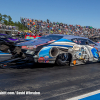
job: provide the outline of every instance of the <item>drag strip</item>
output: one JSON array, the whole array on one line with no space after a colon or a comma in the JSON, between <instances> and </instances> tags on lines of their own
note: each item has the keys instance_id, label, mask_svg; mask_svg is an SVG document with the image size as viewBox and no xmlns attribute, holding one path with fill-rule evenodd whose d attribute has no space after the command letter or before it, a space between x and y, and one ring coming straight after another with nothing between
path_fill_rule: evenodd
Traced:
<instances>
[{"instance_id":1,"label":"drag strip","mask_svg":"<svg viewBox=\"0 0 100 100\"><path fill-rule=\"evenodd\" d=\"M71 98L74 97L85 94L89 92L92 92L97 90L100 89L100 63L95 63L91 64L83 65L71 67L63 66L57 66L50 64L38 64L30 66L24 66L20 68L14 67L15 68L0 69L0 91L4 91L13 92L17 91L20 92L25 91L25 92L29 91L34 92L39 92L41 93L37 95L29 94L31 95L27 94L2 95L0 93L0 99L7 99L14 100L12 99L19 100L23 100L21 99L30 100L66 100Z\"/></svg>"},{"instance_id":2,"label":"drag strip","mask_svg":"<svg viewBox=\"0 0 100 100\"><path fill-rule=\"evenodd\" d=\"M11 58L13 56L10 54L0 54L0 62Z\"/></svg>"}]
</instances>

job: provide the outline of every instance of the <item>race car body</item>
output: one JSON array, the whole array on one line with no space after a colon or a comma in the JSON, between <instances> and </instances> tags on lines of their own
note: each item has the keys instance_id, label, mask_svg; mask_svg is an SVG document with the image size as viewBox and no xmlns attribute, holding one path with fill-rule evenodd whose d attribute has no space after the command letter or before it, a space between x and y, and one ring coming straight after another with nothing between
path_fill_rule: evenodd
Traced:
<instances>
[{"instance_id":1,"label":"race car body","mask_svg":"<svg viewBox=\"0 0 100 100\"><path fill-rule=\"evenodd\" d=\"M13 42L24 41L25 39L18 38L14 38L6 34L1 34L0 32L0 40L3 40L7 42Z\"/></svg>"},{"instance_id":2,"label":"race car body","mask_svg":"<svg viewBox=\"0 0 100 100\"><path fill-rule=\"evenodd\" d=\"M1 34L0 32L0 50L5 52L8 53L11 48L11 52L13 49L15 44L19 42L25 41L25 39L17 38L13 38L10 36L6 34Z\"/></svg>"},{"instance_id":3,"label":"race car body","mask_svg":"<svg viewBox=\"0 0 100 100\"><path fill-rule=\"evenodd\" d=\"M100 61L100 55L98 50L99 50L100 46L88 39L83 37L67 35L57 34L50 34L52 35L47 35L43 36L38 39L25 42L17 44L15 49L14 51L16 55L25 58L27 58L33 62L37 63L55 63L59 65L68 65L72 66L76 65L83 64L90 62L95 62Z\"/></svg>"}]
</instances>

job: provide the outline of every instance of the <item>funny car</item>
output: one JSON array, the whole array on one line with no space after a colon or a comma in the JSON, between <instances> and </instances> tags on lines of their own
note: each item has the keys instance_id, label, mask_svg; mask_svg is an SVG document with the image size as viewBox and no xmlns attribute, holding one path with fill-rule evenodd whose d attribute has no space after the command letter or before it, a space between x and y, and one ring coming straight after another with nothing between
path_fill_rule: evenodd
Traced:
<instances>
[{"instance_id":1,"label":"funny car","mask_svg":"<svg viewBox=\"0 0 100 100\"><path fill-rule=\"evenodd\" d=\"M15 43L21 42L26 40L24 39L11 37L10 35L0 33L0 50L1 50L8 53L11 48L11 52L14 47Z\"/></svg>"},{"instance_id":2,"label":"funny car","mask_svg":"<svg viewBox=\"0 0 100 100\"><path fill-rule=\"evenodd\" d=\"M68 65L72 66L81 64L85 64L91 62L99 62L100 60L100 44L98 43L96 43L87 38L76 36L69 35L55 34L50 34L41 37L35 40L31 40L26 42L21 43L17 43L14 50L12 52L13 58L18 58L18 57L24 60L29 60L30 62L39 63L52 63L52 64L56 63L56 64L61 66L64 65Z\"/></svg>"}]
</instances>

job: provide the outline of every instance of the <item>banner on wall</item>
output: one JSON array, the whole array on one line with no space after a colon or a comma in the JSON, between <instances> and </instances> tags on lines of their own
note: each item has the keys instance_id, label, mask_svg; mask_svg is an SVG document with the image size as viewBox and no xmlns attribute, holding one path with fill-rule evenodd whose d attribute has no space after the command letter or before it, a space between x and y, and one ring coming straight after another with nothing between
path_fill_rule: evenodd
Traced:
<instances>
[{"instance_id":1,"label":"banner on wall","mask_svg":"<svg viewBox=\"0 0 100 100\"><path fill-rule=\"evenodd\" d=\"M35 36L29 35L25 35L25 39L36 39L40 37L42 36Z\"/></svg>"},{"instance_id":2,"label":"banner on wall","mask_svg":"<svg viewBox=\"0 0 100 100\"><path fill-rule=\"evenodd\" d=\"M23 31L27 33L28 32L32 32L29 30L25 30Z\"/></svg>"}]
</instances>

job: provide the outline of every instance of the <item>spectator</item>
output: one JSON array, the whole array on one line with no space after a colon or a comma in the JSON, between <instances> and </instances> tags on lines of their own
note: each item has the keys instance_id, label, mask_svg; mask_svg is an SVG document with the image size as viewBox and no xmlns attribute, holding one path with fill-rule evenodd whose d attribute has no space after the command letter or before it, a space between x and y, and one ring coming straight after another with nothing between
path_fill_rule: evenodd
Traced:
<instances>
[{"instance_id":1,"label":"spectator","mask_svg":"<svg viewBox=\"0 0 100 100\"><path fill-rule=\"evenodd\" d=\"M47 33L51 34L53 33L57 34L56 33L63 34L76 35L84 37L82 36L86 37L89 37L93 35L100 35L97 33L100 33L100 29L92 28L94 27L86 26L82 27L81 25L68 25L63 23L55 22L51 23L49 20L45 21L32 19L24 18L25 19L22 18L21 22L24 23L25 26L28 27L29 30L34 31L34 33L35 35L38 31L40 35L40 33L42 33L49 34Z\"/></svg>"}]
</instances>

